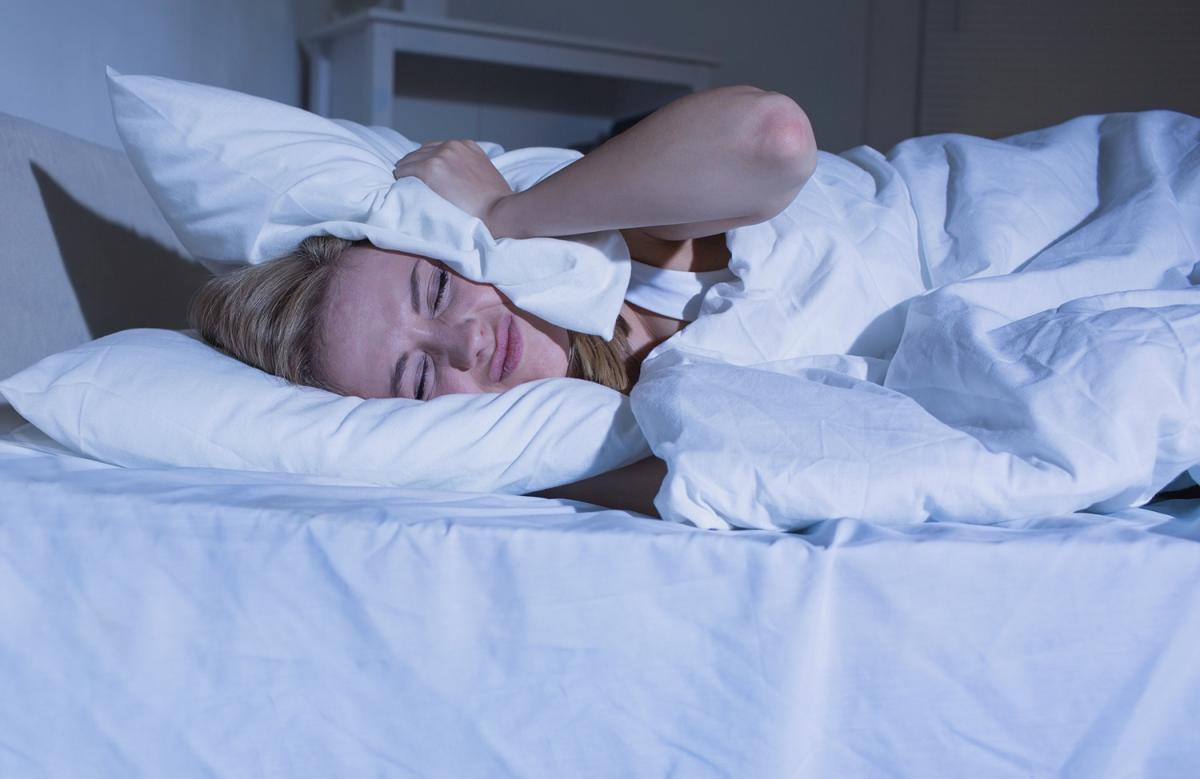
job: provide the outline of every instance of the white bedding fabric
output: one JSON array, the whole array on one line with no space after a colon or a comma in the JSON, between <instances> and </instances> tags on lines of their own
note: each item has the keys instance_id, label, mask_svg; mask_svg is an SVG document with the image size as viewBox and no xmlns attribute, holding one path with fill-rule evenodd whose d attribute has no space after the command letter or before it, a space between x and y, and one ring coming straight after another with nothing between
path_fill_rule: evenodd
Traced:
<instances>
[{"instance_id":1,"label":"white bedding fabric","mask_svg":"<svg viewBox=\"0 0 1200 779\"><path fill-rule=\"evenodd\" d=\"M121 469L0 438L0 777L107 777L564 776L630 777L961 776L1011 777L1186 776L1199 763L1200 647L1200 505L1175 504L1176 517L1140 508L1110 518L1082 514L990 527L934 523L893 529L850 520L823 522L806 534L757 531L718 533L550 500L363 486L294 475L203 469Z\"/></svg>"},{"instance_id":2,"label":"white bedding fabric","mask_svg":"<svg viewBox=\"0 0 1200 779\"><path fill-rule=\"evenodd\" d=\"M957 135L926 136L901 143L885 157L867 146L839 155L821 154L816 176L775 220L730 233L731 268L740 281L716 285L705 295L699 320L650 353L632 395L633 411L655 454L668 462L669 473L654 503L664 518L709 528L799 528L822 519L848 517L886 524L941 520L993 523L1089 508L1104 512L1140 504L1200 460L1200 290L1192 287L1200 257L1200 118L1164 111L1086 117L1000 141Z\"/></svg>"}]
</instances>

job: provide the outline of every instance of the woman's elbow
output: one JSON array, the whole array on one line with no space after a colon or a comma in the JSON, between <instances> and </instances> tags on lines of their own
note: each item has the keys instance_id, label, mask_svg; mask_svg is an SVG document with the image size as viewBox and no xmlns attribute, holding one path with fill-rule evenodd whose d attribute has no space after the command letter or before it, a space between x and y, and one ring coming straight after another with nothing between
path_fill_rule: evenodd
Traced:
<instances>
[{"instance_id":1,"label":"woman's elbow","mask_svg":"<svg viewBox=\"0 0 1200 779\"><path fill-rule=\"evenodd\" d=\"M762 96L762 112L759 119L755 142L757 153L779 172L792 178L797 190L814 174L817 163L817 148L814 131L806 113L793 99L784 94L771 92Z\"/></svg>"}]
</instances>

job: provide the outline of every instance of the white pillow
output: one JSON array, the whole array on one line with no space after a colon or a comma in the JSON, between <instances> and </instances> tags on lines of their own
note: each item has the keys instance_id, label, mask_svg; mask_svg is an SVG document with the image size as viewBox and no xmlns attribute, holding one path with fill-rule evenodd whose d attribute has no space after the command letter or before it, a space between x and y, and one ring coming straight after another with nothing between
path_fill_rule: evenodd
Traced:
<instances>
[{"instance_id":1,"label":"white pillow","mask_svg":"<svg viewBox=\"0 0 1200 779\"><path fill-rule=\"evenodd\" d=\"M48 357L0 383L0 392L25 419L61 444L90 457L126 467L190 466L312 474L391 486L523 494L566 483L623 466L651 455L624 395L585 380L558 378L525 383L500 394L444 395L429 401L344 397L313 388L296 386L223 355L186 331L137 329L119 332Z\"/></svg>"},{"instance_id":2,"label":"white pillow","mask_svg":"<svg viewBox=\"0 0 1200 779\"><path fill-rule=\"evenodd\" d=\"M292 252L306 236L326 234L354 240L367 239L377 247L437 258L471 280L491 283L516 306L564 328L611 338L629 280L629 251L618 230L609 230L564 238L493 239L483 222L443 199L416 177L392 178L396 160L420 146L392 129L327 119L298 108L229 90L152 76L126 76L107 68L116 128L139 176L187 251L212 270L263 262ZM571 150L540 147L505 153L499 145L484 142L481 146L515 191L523 190L583 155Z\"/></svg>"}]
</instances>

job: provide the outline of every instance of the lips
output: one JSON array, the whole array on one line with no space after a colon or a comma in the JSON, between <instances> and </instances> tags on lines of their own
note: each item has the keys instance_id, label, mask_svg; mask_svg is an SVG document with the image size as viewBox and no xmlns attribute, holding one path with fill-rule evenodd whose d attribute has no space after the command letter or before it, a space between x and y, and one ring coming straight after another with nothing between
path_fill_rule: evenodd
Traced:
<instances>
[{"instance_id":1,"label":"lips","mask_svg":"<svg viewBox=\"0 0 1200 779\"><path fill-rule=\"evenodd\" d=\"M489 378L492 383L498 383L512 373L519 365L522 354L522 339L515 318L511 314L507 314L496 329L496 345L489 366Z\"/></svg>"},{"instance_id":2,"label":"lips","mask_svg":"<svg viewBox=\"0 0 1200 779\"><path fill-rule=\"evenodd\" d=\"M496 338L496 345L489 366L489 378L492 383L498 383L504 370L512 326L512 315L507 315L495 332Z\"/></svg>"},{"instance_id":3,"label":"lips","mask_svg":"<svg viewBox=\"0 0 1200 779\"><path fill-rule=\"evenodd\" d=\"M523 349L522 337L514 317L509 314L508 323L508 334L504 359L502 367L501 379L505 378L515 371L521 360Z\"/></svg>"}]
</instances>

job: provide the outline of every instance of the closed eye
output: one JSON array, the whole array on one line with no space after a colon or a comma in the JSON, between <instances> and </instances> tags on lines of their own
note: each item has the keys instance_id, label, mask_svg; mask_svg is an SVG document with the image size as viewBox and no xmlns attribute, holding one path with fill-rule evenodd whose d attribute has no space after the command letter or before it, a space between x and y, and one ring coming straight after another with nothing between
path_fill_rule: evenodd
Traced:
<instances>
[{"instance_id":1,"label":"closed eye","mask_svg":"<svg viewBox=\"0 0 1200 779\"><path fill-rule=\"evenodd\" d=\"M439 311L439 307L443 301L449 281L450 273L445 269L441 269L438 275L438 286L436 295L432 307L432 309L435 314Z\"/></svg>"},{"instance_id":2,"label":"closed eye","mask_svg":"<svg viewBox=\"0 0 1200 779\"><path fill-rule=\"evenodd\" d=\"M431 274L430 279L437 278L437 289L432 302L428 305L432 315L436 316L442 306L450 280L450 274L444 267L436 274ZM430 360L426 355L422 362L422 368L414 397L419 400L427 399L426 387L429 382Z\"/></svg>"},{"instance_id":3,"label":"closed eye","mask_svg":"<svg viewBox=\"0 0 1200 779\"><path fill-rule=\"evenodd\" d=\"M429 365L429 359L426 355L423 360L419 383L416 391L414 397L419 400L427 400L425 389L427 381Z\"/></svg>"}]
</instances>

